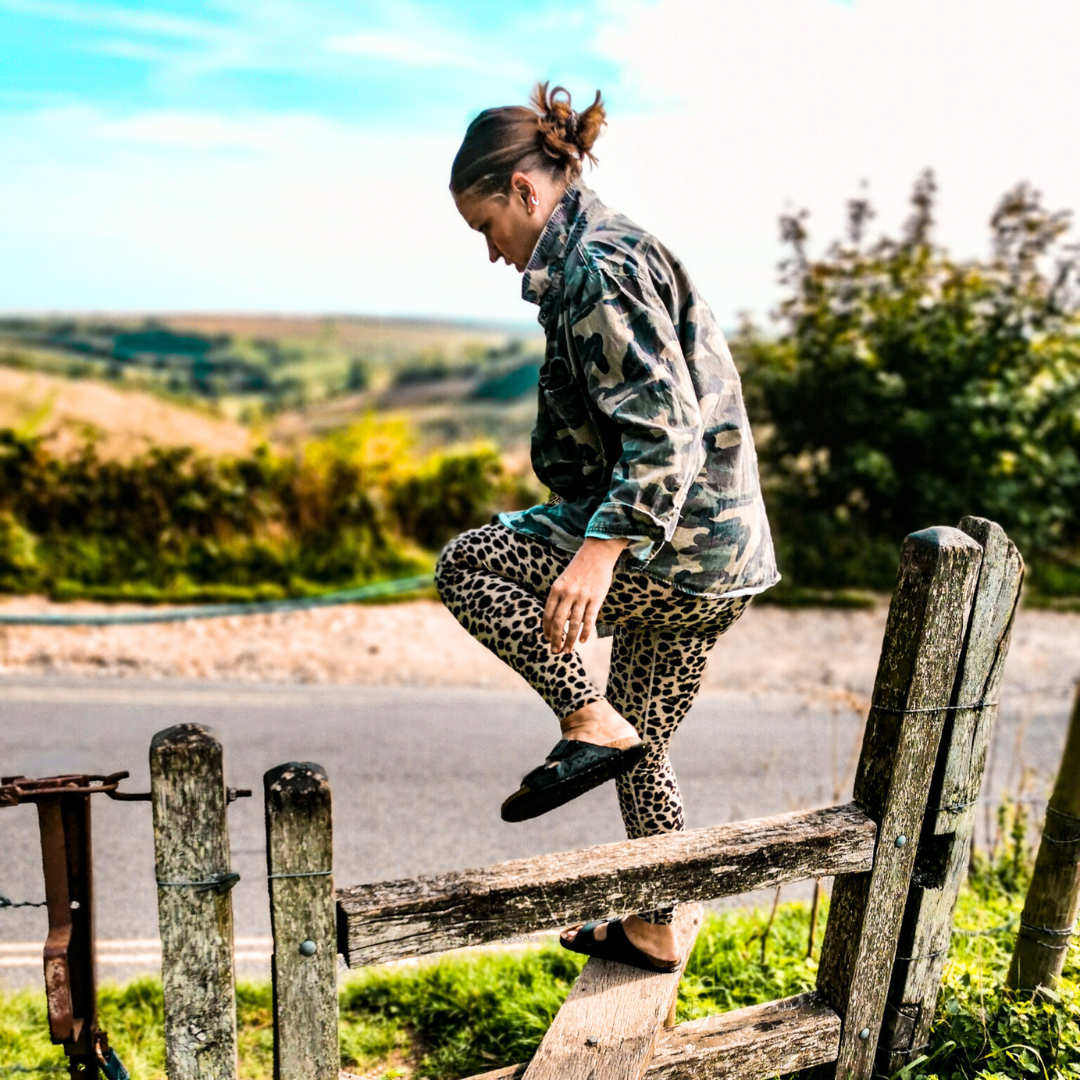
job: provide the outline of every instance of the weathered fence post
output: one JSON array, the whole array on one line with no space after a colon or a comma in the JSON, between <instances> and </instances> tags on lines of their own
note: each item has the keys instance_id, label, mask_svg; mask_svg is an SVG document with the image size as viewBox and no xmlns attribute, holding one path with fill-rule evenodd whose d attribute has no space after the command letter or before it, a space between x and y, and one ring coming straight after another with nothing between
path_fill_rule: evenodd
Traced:
<instances>
[{"instance_id":1,"label":"weathered fence post","mask_svg":"<svg viewBox=\"0 0 1080 1080\"><path fill-rule=\"evenodd\" d=\"M169 728L155 735L149 748L165 1018L166 1070L169 1080L229 1080L236 1076L236 1020L231 887L239 879L230 869L222 746L204 726L188 723Z\"/></svg>"},{"instance_id":2,"label":"weathered fence post","mask_svg":"<svg viewBox=\"0 0 1080 1080\"><path fill-rule=\"evenodd\" d=\"M1007 980L1010 987L1032 993L1053 988L1063 968L1071 938L1075 934L1080 903L1080 690L1078 686L1074 701L1067 738L1059 772L1049 803L1040 845L1020 924Z\"/></svg>"},{"instance_id":3,"label":"weathered fence post","mask_svg":"<svg viewBox=\"0 0 1080 1080\"><path fill-rule=\"evenodd\" d=\"M957 529L933 528L909 535L903 544L899 578L892 601L854 788L854 799L879 826L874 863L871 872L837 877L819 967L818 988L843 1020L836 1074L840 1080L863 1080L871 1075L899 931L941 735L950 702L982 556L981 545Z\"/></svg>"},{"instance_id":4,"label":"weathered fence post","mask_svg":"<svg viewBox=\"0 0 1080 1080\"><path fill-rule=\"evenodd\" d=\"M891 1076L926 1048L949 945L958 891L966 873L989 743L997 711L997 702L1023 571L1023 560L1000 526L982 518L964 517L959 528L980 543L984 550L966 642L954 686L950 711L946 719L899 940L878 1051L877 1070Z\"/></svg>"},{"instance_id":5,"label":"weathered fence post","mask_svg":"<svg viewBox=\"0 0 1080 1080\"><path fill-rule=\"evenodd\" d=\"M264 776L268 879L274 946L272 964L273 984L275 1071L276 1080L336 1080L339 1072L336 923L332 873L332 831L330 786L321 765L292 762L269 770Z\"/></svg>"}]
</instances>

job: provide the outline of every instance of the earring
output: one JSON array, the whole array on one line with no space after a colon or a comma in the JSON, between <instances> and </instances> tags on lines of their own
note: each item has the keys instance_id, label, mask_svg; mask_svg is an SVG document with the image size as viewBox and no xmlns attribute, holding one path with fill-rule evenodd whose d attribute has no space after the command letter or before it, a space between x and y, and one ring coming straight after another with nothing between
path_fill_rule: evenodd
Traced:
<instances>
[{"instance_id":1,"label":"earring","mask_svg":"<svg viewBox=\"0 0 1080 1080\"><path fill-rule=\"evenodd\" d=\"M539 206L539 201L538 196L532 194L531 200L532 206Z\"/></svg>"}]
</instances>

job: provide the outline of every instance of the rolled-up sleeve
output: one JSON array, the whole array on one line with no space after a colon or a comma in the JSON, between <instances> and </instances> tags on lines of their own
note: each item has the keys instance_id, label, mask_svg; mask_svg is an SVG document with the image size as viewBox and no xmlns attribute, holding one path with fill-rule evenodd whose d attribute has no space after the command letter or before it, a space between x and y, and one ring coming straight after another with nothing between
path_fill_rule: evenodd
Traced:
<instances>
[{"instance_id":1,"label":"rolled-up sleeve","mask_svg":"<svg viewBox=\"0 0 1080 1080\"><path fill-rule=\"evenodd\" d=\"M704 461L703 422L695 390L672 318L648 277L617 272L602 265L590 270L589 302L569 312L574 348L580 360L590 396L598 409L616 425L621 441L621 453L614 465L608 493L587 524L586 537L630 539L629 552L636 559L648 562L675 532L686 495Z\"/></svg>"}]
</instances>

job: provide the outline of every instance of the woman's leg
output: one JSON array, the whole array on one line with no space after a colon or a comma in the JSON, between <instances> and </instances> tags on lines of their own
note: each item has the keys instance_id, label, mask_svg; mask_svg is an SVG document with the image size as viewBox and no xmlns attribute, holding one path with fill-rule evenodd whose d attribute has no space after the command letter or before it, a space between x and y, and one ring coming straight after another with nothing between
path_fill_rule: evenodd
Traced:
<instances>
[{"instance_id":1,"label":"woman's leg","mask_svg":"<svg viewBox=\"0 0 1080 1080\"><path fill-rule=\"evenodd\" d=\"M577 653L553 655L542 633L542 615L551 586L569 563L572 556L517 533L498 523L463 533L448 544L439 558L435 581L442 601L467 631L521 675L541 694L560 720L593 703L601 702L603 696L590 680Z\"/></svg>"},{"instance_id":2,"label":"woman's leg","mask_svg":"<svg viewBox=\"0 0 1080 1080\"><path fill-rule=\"evenodd\" d=\"M607 697L619 713L633 724L647 744L646 755L635 769L617 780L618 798L628 837L634 838L685 829L682 799L668 753L670 740L698 693L709 653L719 636L732 625L746 607L748 597L697 601L699 617L703 615L702 625L618 626L615 632ZM673 908L640 914L646 922L665 924L672 921ZM683 598L672 606L690 607ZM683 615L693 622L693 613L687 609Z\"/></svg>"},{"instance_id":3,"label":"woman's leg","mask_svg":"<svg viewBox=\"0 0 1080 1080\"><path fill-rule=\"evenodd\" d=\"M628 837L633 838L684 829L682 800L668 754L670 739L696 697L710 649L744 610L750 598L716 599L692 598L637 574L637 580L617 580L610 595L612 611L636 610L659 623L645 626L638 623L616 625L607 693L608 700L638 731L647 744L646 755L634 770L617 780L619 801ZM654 960L668 961L680 958L686 946L676 938L673 925L674 907L624 917L621 925L630 942ZM593 932L597 941L606 939L606 926L602 925ZM573 928L562 935L567 942L574 940Z\"/></svg>"}]
</instances>

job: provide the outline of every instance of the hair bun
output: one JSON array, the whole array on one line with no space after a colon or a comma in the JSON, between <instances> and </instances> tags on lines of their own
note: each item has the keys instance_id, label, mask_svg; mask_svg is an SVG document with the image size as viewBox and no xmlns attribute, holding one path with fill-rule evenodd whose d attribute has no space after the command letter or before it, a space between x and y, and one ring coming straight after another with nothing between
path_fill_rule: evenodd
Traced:
<instances>
[{"instance_id":1,"label":"hair bun","mask_svg":"<svg viewBox=\"0 0 1080 1080\"><path fill-rule=\"evenodd\" d=\"M545 82L537 85L531 102L538 115L537 122L545 153L559 161L573 160L579 164L586 160L595 164L597 159L591 150L606 121L606 112L598 90L593 103L581 113L573 110L571 95L565 87L557 86L549 91L549 83Z\"/></svg>"}]
</instances>

